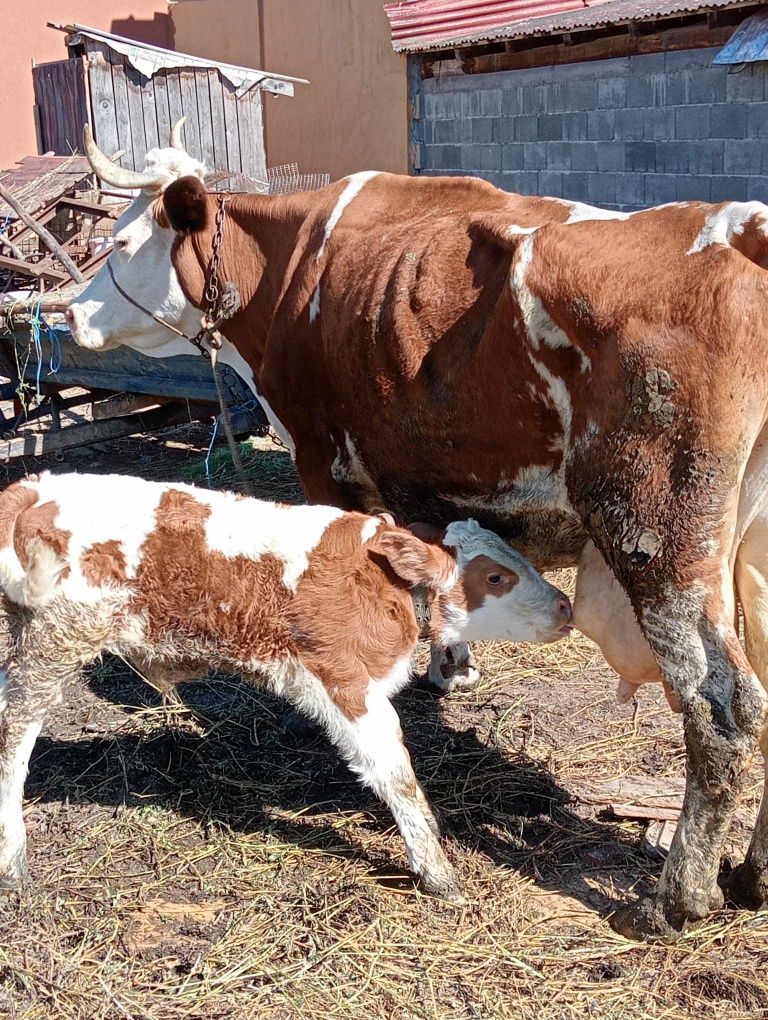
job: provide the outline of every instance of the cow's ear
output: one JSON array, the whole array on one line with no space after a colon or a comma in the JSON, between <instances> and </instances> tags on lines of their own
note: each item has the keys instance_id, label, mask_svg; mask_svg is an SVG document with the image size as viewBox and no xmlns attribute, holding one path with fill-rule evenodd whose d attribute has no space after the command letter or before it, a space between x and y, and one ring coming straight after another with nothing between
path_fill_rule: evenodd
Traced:
<instances>
[{"instance_id":1,"label":"cow's ear","mask_svg":"<svg viewBox=\"0 0 768 1020\"><path fill-rule=\"evenodd\" d=\"M472 219L470 226L470 233L477 237L481 237L497 245L504 250L514 254L521 242L538 228L534 227L523 227L510 222L510 217L508 213L501 214L492 213L478 216Z\"/></svg>"},{"instance_id":2,"label":"cow's ear","mask_svg":"<svg viewBox=\"0 0 768 1020\"><path fill-rule=\"evenodd\" d=\"M161 198L162 210L170 226L177 232L190 233L201 231L207 226L209 217L209 207L208 196L204 186L198 177L190 175L178 179L166 188Z\"/></svg>"}]
</instances>

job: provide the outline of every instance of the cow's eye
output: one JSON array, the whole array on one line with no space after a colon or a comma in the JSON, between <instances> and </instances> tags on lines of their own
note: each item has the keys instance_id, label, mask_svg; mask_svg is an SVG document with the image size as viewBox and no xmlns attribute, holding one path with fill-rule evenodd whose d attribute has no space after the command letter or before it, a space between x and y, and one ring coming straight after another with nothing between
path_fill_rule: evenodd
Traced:
<instances>
[{"instance_id":1,"label":"cow's eye","mask_svg":"<svg viewBox=\"0 0 768 1020\"><path fill-rule=\"evenodd\" d=\"M487 583L492 586L497 586L501 584L503 580L502 575L496 573L492 573L487 576Z\"/></svg>"},{"instance_id":2,"label":"cow's eye","mask_svg":"<svg viewBox=\"0 0 768 1020\"><path fill-rule=\"evenodd\" d=\"M128 248L129 242L127 238L123 237L119 237L114 239L114 246L116 250L120 251L124 251Z\"/></svg>"}]
</instances>

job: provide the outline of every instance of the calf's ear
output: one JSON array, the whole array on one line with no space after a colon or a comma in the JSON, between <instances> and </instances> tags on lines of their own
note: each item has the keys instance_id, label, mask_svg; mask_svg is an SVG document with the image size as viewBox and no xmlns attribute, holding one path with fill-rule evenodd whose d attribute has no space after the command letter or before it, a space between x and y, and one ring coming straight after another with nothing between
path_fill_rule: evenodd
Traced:
<instances>
[{"instance_id":1,"label":"calf's ear","mask_svg":"<svg viewBox=\"0 0 768 1020\"><path fill-rule=\"evenodd\" d=\"M204 229L208 225L209 213L208 196L204 186L198 177L190 175L178 179L168 186L163 193L160 200L163 214L171 228L180 233L193 233Z\"/></svg>"},{"instance_id":2,"label":"calf's ear","mask_svg":"<svg viewBox=\"0 0 768 1020\"><path fill-rule=\"evenodd\" d=\"M455 566L455 561L452 555L442 547L426 543L407 530L400 528L380 529L368 545L370 552L385 558L394 572L411 586L423 585L432 588L440 586L449 579Z\"/></svg>"}]
</instances>

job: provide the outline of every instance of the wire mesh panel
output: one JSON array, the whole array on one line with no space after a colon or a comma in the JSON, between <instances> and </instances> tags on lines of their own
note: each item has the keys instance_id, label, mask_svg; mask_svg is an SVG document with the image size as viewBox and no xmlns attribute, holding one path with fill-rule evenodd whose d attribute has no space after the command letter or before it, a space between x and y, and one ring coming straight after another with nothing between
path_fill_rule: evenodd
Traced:
<instances>
[{"instance_id":1,"label":"wire mesh panel","mask_svg":"<svg viewBox=\"0 0 768 1020\"><path fill-rule=\"evenodd\" d=\"M267 169L267 175L269 194L284 194L316 190L325 186L330 183L330 173L300 173L298 163L290 163Z\"/></svg>"},{"instance_id":2,"label":"wire mesh panel","mask_svg":"<svg viewBox=\"0 0 768 1020\"><path fill-rule=\"evenodd\" d=\"M205 183L209 191L268 194L272 195L296 193L314 190L326 186L330 181L330 173L300 173L297 162L268 168L266 180L258 180L241 173L224 170L216 170L206 176Z\"/></svg>"}]
</instances>

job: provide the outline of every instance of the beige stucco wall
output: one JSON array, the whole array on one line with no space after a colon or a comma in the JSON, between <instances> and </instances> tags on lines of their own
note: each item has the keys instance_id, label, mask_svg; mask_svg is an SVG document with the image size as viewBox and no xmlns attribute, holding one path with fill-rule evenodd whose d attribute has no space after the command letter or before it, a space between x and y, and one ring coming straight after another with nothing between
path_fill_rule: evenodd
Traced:
<instances>
[{"instance_id":1,"label":"beige stucco wall","mask_svg":"<svg viewBox=\"0 0 768 1020\"><path fill-rule=\"evenodd\" d=\"M181 51L310 79L311 86L296 86L294 99L265 95L265 121L268 164L298 162L303 171L329 171L333 179L361 169L379 169L407 173L407 87L405 57L393 53L383 0L184 0L171 8L175 47Z\"/></svg>"},{"instance_id":2,"label":"beige stucco wall","mask_svg":"<svg viewBox=\"0 0 768 1020\"><path fill-rule=\"evenodd\" d=\"M170 33L165 0L12 0L6 0L1 9L9 8L5 22L6 38L0 62L0 168L8 167L23 156L37 153L34 113L34 99L31 70L32 64L64 59L68 57L63 34L46 27L48 21L70 24L74 21L163 46L168 45Z\"/></svg>"}]
</instances>

